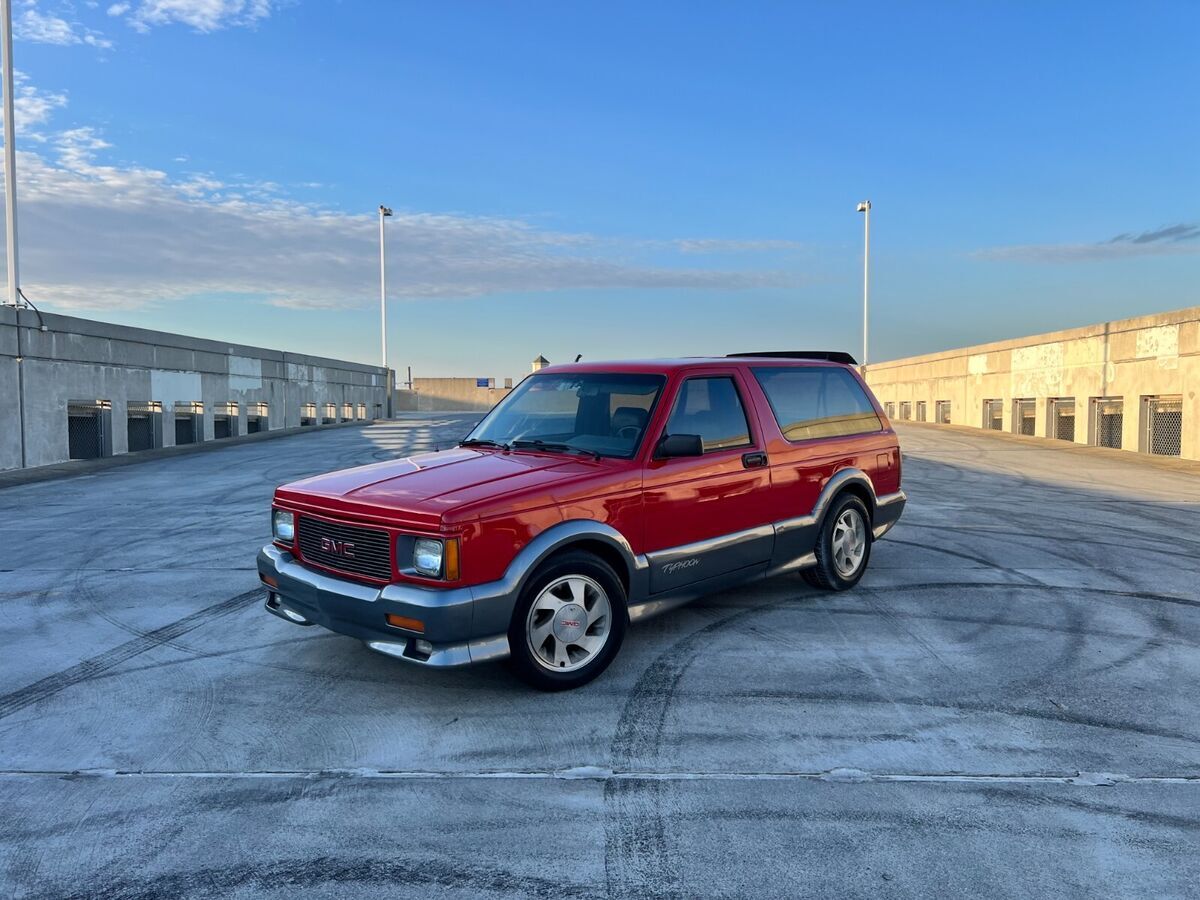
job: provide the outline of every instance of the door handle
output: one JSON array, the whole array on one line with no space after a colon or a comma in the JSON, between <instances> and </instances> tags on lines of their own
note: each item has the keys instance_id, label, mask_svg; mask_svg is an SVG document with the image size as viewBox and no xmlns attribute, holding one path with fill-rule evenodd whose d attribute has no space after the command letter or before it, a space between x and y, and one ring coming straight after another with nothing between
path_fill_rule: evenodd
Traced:
<instances>
[{"instance_id":1,"label":"door handle","mask_svg":"<svg viewBox=\"0 0 1200 900\"><path fill-rule=\"evenodd\" d=\"M768 460L766 452L756 451L746 453L742 455L742 460L744 468L753 468L767 466Z\"/></svg>"}]
</instances>

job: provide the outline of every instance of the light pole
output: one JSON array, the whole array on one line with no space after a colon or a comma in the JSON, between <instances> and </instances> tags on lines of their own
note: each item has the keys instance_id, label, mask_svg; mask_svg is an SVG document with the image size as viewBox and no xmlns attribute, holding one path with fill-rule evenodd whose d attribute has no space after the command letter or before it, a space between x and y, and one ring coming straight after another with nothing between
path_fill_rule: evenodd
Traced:
<instances>
[{"instance_id":1,"label":"light pole","mask_svg":"<svg viewBox=\"0 0 1200 900\"><path fill-rule=\"evenodd\" d=\"M864 214L864 248L863 271L863 343L862 366L864 373L868 362L869 324L869 264L870 242L870 211L872 207L871 201L867 200L859 203L856 210Z\"/></svg>"},{"instance_id":2,"label":"light pole","mask_svg":"<svg viewBox=\"0 0 1200 900\"><path fill-rule=\"evenodd\" d=\"M390 217L394 214L391 209L381 204L378 209L379 217L379 245L380 267L380 297L381 319L381 365L386 369L388 365L387 350L386 290L385 234L385 227L384 222L386 217ZM8 0L0 0L0 2L8 2Z\"/></svg>"},{"instance_id":3,"label":"light pole","mask_svg":"<svg viewBox=\"0 0 1200 900\"><path fill-rule=\"evenodd\" d=\"M0 0L0 52L3 77L4 178L7 251L7 304L15 307L19 306L20 297L17 246L15 140L11 0Z\"/></svg>"}]
</instances>

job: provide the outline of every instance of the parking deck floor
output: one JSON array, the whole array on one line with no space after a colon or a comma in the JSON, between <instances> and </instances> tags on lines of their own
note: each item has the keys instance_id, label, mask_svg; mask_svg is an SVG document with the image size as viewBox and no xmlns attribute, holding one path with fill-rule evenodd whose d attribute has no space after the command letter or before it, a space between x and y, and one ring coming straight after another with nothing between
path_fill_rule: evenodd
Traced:
<instances>
[{"instance_id":1,"label":"parking deck floor","mask_svg":"<svg viewBox=\"0 0 1200 900\"><path fill-rule=\"evenodd\" d=\"M1200 893L1200 477L1129 457L924 425L902 429L908 508L898 527L875 547L871 570L856 591L829 596L790 576L721 594L635 628L610 671L585 689L551 696L529 691L501 666L433 672L374 654L354 640L288 624L264 612L253 557L266 536L271 489L300 476L452 443L476 416L448 414L291 437L0 490L0 895L28 897L356 897L943 896L1194 896Z\"/></svg>"}]
</instances>

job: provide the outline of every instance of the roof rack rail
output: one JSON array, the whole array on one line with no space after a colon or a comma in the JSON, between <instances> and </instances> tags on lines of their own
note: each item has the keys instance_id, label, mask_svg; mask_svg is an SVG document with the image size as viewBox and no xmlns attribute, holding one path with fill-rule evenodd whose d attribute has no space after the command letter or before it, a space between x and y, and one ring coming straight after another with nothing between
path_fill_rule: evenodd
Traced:
<instances>
[{"instance_id":1,"label":"roof rack rail","mask_svg":"<svg viewBox=\"0 0 1200 900\"><path fill-rule=\"evenodd\" d=\"M740 353L728 354L727 358L742 357L799 359L828 361L852 366L857 365L857 361L851 354L840 351L755 351Z\"/></svg>"}]
</instances>

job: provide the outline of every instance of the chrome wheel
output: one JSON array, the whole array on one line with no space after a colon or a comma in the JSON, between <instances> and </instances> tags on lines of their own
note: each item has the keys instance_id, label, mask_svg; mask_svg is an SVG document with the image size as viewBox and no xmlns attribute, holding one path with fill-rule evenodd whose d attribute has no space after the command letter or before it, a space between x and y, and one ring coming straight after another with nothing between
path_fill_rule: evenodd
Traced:
<instances>
[{"instance_id":1,"label":"chrome wheel","mask_svg":"<svg viewBox=\"0 0 1200 900\"><path fill-rule=\"evenodd\" d=\"M568 575L554 580L544 587L530 608L526 624L526 638L534 659L544 668L557 672L568 672L581 668L597 656L608 641L612 622L612 610L608 594L594 579L581 575Z\"/></svg>"},{"instance_id":2,"label":"chrome wheel","mask_svg":"<svg viewBox=\"0 0 1200 900\"><path fill-rule=\"evenodd\" d=\"M867 549L867 535L865 522L857 509L849 508L844 510L835 522L832 537L833 561L839 575L846 579L852 577L862 564Z\"/></svg>"}]
</instances>

